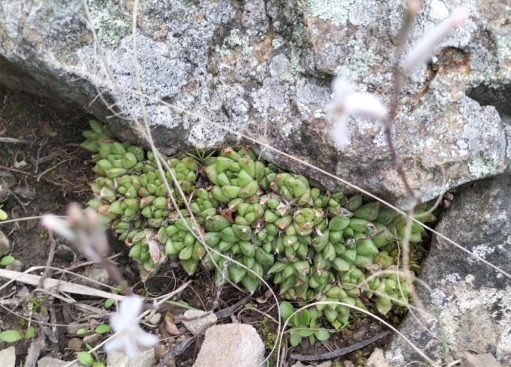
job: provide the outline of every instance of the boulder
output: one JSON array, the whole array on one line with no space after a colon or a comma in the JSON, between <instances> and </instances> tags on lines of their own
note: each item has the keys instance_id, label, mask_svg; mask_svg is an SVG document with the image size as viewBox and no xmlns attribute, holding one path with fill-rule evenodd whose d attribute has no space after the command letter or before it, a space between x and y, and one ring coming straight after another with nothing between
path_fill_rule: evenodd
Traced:
<instances>
[{"instance_id":1,"label":"boulder","mask_svg":"<svg viewBox=\"0 0 511 367\"><path fill-rule=\"evenodd\" d=\"M417 311L408 314L399 329L410 341L427 355L439 362L448 363L462 357L453 351L468 350L479 354L490 353L495 356L502 366L511 366L511 287L509 278L471 255L484 259L508 274L511 273L511 180L509 176L504 175L463 186L455 197L450 208L445 212L437 226L436 230L455 241L469 252L464 252L442 238L434 236L430 253L422 267L420 278L430 287L431 292L423 286L418 286L417 295L431 314L423 314ZM386 358L392 366L401 367L413 361L423 361L419 355L402 339L395 337L386 352ZM444 344L446 342L449 362L444 359Z\"/></svg>"},{"instance_id":2,"label":"boulder","mask_svg":"<svg viewBox=\"0 0 511 367\"><path fill-rule=\"evenodd\" d=\"M139 4L136 33L137 55L143 100L155 142L164 153L171 154L201 148L248 142L241 134L270 145L407 208L408 196L391 159L381 126L371 121L355 117L347 124L353 136L350 146L340 150L329 137L328 131L332 123L327 116L325 107L330 101L330 83L333 75L341 75L356 83L358 90L376 92L387 105L390 101L392 61L403 13L401 0L350 0L333 3L327 0L311 0L294 2L207 0L197 2L146 0ZM507 25L506 2L475 0L465 5L470 13L469 19L439 44L432 63L417 70L407 79L401 94L394 134L396 148L401 157L411 185L425 201L458 185L504 172L511 154L507 144L510 134L511 109L507 103L511 77L510 29ZM109 125L118 136L148 146L143 132L133 119L141 119L142 111L136 91L132 31L133 0L98 0L89 2L90 25L94 28L101 49L95 45L82 0L69 0L64 7L59 0L0 1L0 83L45 95L60 96L78 103ZM452 13L458 3L433 0L424 4L405 47L405 54L417 40ZM262 156L282 166L313 178L327 188L339 187L339 182L263 146Z\"/></svg>"}]
</instances>

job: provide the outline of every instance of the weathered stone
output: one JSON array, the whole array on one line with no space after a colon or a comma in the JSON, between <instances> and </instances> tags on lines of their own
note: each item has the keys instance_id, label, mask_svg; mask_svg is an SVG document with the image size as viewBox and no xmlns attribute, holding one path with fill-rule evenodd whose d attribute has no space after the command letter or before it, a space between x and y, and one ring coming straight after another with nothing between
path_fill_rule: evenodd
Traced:
<instances>
[{"instance_id":1,"label":"weathered stone","mask_svg":"<svg viewBox=\"0 0 511 367\"><path fill-rule=\"evenodd\" d=\"M210 327L214 325L217 321L217 316L213 313L207 314L209 313L204 311L198 310L187 310L183 315L183 319L182 323L192 334L196 336L201 335Z\"/></svg>"},{"instance_id":2,"label":"weathered stone","mask_svg":"<svg viewBox=\"0 0 511 367\"><path fill-rule=\"evenodd\" d=\"M0 357L1 365L4 367L15 367L16 361L15 347L11 345L11 347L1 350L0 351Z\"/></svg>"},{"instance_id":3,"label":"weathered stone","mask_svg":"<svg viewBox=\"0 0 511 367\"><path fill-rule=\"evenodd\" d=\"M6 266L6 270L17 271L21 271L23 267L23 263L20 261L15 259L12 263Z\"/></svg>"},{"instance_id":4,"label":"weathered stone","mask_svg":"<svg viewBox=\"0 0 511 367\"><path fill-rule=\"evenodd\" d=\"M68 335L76 335L79 329L80 329L84 328L88 330L89 328L89 324L85 323L71 322L73 323L68 324L66 328L66 331Z\"/></svg>"},{"instance_id":5,"label":"weathered stone","mask_svg":"<svg viewBox=\"0 0 511 367\"><path fill-rule=\"evenodd\" d=\"M187 0L166 1L146 0L138 6L137 46L142 86L148 117L157 146L169 154L206 146L223 146L241 141L237 136L183 111L193 112L232 130L265 142L374 193L406 206L407 195L391 160L380 125L357 117L350 119L348 127L353 133L352 144L341 152L328 137L329 122L324 109L330 98L329 84L333 75L343 75L357 84L360 91L376 91L387 104L390 99L392 62L402 18L402 0L356 0L342 1L312 0L291 2L208 0L191 3ZM469 19L438 46L434 64L415 71L405 84L396 122L395 145L402 158L411 186L426 200L460 184L504 172L511 153L506 142L511 137L511 109L508 102L511 83L511 30L507 25L507 2L475 0L464 4L470 13ZM89 3L91 19L117 87L108 76L86 23L81 0L70 0L65 7L58 0L0 1L0 82L47 95L59 95L79 103L108 124L119 137L147 145L140 129L124 117L142 117L139 99L135 92L131 28L132 2L99 0ZM430 1L419 15L404 51L449 15L461 2ZM262 155L283 167L304 173L331 189L335 181L265 148ZM175 110L157 102L153 97L179 107Z\"/></svg>"},{"instance_id":6,"label":"weathered stone","mask_svg":"<svg viewBox=\"0 0 511 367\"><path fill-rule=\"evenodd\" d=\"M442 238L434 236L430 254L423 264L420 277L432 290L431 295L424 286L418 286L417 294L431 314L423 314L416 312L407 316L400 328L401 332L415 345L427 355L442 362L444 354L442 342L444 338L447 343L459 350L469 350L492 353L503 366L511 366L511 290L510 279L484 263L469 255L475 255L489 262L508 274L511 272L511 179L508 175L498 177L463 186L456 195L450 207L444 214L436 230L463 246L469 253L464 252ZM392 366L403 366L410 362L422 359L405 341L396 337L386 352L386 358ZM434 313L438 309L438 318Z\"/></svg>"},{"instance_id":7,"label":"weathered stone","mask_svg":"<svg viewBox=\"0 0 511 367\"><path fill-rule=\"evenodd\" d=\"M140 351L135 358L129 359L124 353L118 352L109 352L107 355L107 363L108 367L152 367L156 365L157 361L156 361L154 349L149 349L144 351Z\"/></svg>"},{"instance_id":8,"label":"weathered stone","mask_svg":"<svg viewBox=\"0 0 511 367\"><path fill-rule=\"evenodd\" d=\"M82 275L89 279L79 277L75 282L91 287L96 288L100 288L104 289L106 287L100 284L110 284L110 278L108 272L104 267L97 265L91 265L86 267Z\"/></svg>"},{"instance_id":9,"label":"weathered stone","mask_svg":"<svg viewBox=\"0 0 511 367\"><path fill-rule=\"evenodd\" d=\"M376 348L366 362L366 367L390 367L388 363L385 359L384 352L382 349Z\"/></svg>"},{"instance_id":10,"label":"weathered stone","mask_svg":"<svg viewBox=\"0 0 511 367\"><path fill-rule=\"evenodd\" d=\"M262 367L264 358L264 344L254 328L252 326L243 324L225 324L223 325L216 325L210 328L206 331L205 338L200 351L193 366L196 367L237 367L241 366L248 367Z\"/></svg>"},{"instance_id":11,"label":"weathered stone","mask_svg":"<svg viewBox=\"0 0 511 367\"><path fill-rule=\"evenodd\" d=\"M78 338L71 338L68 343L68 348L77 351L81 351L82 349L83 343L82 339Z\"/></svg>"},{"instance_id":12,"label":"weathered stone","mask_svg":"<svg viewBox=\"0 0 511 367\"><path fill-rule=\"evenodd\" d=\"M57 359L49 357L43 357L38 361L37 366L40 367L61 367L68 366L69 362L68 361L64 361ZM68 367L84 367L78 362L76 362L72 364Z\"/></svg>"},{"instance_id":13,"label":"weathered stone","mask_svg":"<svg viewBox=\"0 0 511 367\"><path fill-rule=\"evenodd\" d=\"M10 250L10 244L9 239L5 235L0 229L0 256L3 256L9 254Z\"/></svg>"}]
</instances>

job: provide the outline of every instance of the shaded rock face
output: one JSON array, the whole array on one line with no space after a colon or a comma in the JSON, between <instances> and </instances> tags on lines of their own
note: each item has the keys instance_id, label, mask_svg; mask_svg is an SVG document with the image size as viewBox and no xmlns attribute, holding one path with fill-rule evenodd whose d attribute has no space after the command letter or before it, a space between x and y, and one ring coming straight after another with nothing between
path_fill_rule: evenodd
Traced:
<instances>
[{"instance_id":1,"label":"shaded rock face","mask_svg":"<svg viewBox=\"0 0 511 367\"><path fill-rule=\"evenodd\" d=\"M422 268L420 278L432 288L431 294L423 287L419 286L417 293L427 309L433 311L437 306L447 342L459 350L466 349L482 353L492 353L503 366L511 366L511 288L509 279L441 238L434 237L431 251ZM511 181L511 176L499 176L463 186L450 207L444 214L436 230L460 244L471 253L476 255L495 265L505 272L511 274ZM434 358L443 358L442 339L438 321L434 315L419 317L424 329L412 315L408 314L400 329L412 342L429 356ZM402 366L409 362L422 359L401 339L395 339L386 352L386 357L392 366ZM460 357L450 351L451 361Z\"/></svg>"},{"instance_id":2,"label":"shaded rock face","mask_svg":"<svg viewBox=\"0 0 511 367\"><path fill-rule=\"evenodd\" d=\"M149 0L141 2L138 13L137 46L142 91L149 121L158 147L168 154L205 146L223 146L242 142L239 137L216 127L197 116L203 116L235 132L244 134L269 144L405 207L407 195L391 161L380 126L368 120L353 117L348 124L354 138L348 148L340 151L327 135L331 123L324 110L330 99L329 85L333 75L342 75L357 83L358 90L376 92L388 104L391 87L391 61L402 18L402 1L346 0L335 2L324 0L287 1L176 0L170 1ZM444 19L458 6L468 6L471 18L439 45L434 64L418 70L410 77L402 94L395 134L396 146L402 157L412 186L427 200L452 187L477 179L495 175L505 170L510 153L507 142L511 129L503 120L509 117L509 108L504 102L509 94L511 74L511 49L507 41L511 35L511 30L506 24L506 2L476 0L471 2L434 0L426 4L416 23L405 51L420 37ZM79 103L108 124L122 138L145 144L139 129L127 120L142 115L134 81L133 39L131 33L133 0L89 0L91 20L115 83L110 79L85 21L82 0L32 0L0 1L0 63L10 66L0 70L0 82L35 92L59 95ZM333 189L334 181L265 148L262 156L286 168L307 175ZM180 107L176 110L160 104L156 99Z\"/></svg>"}]
</instances>

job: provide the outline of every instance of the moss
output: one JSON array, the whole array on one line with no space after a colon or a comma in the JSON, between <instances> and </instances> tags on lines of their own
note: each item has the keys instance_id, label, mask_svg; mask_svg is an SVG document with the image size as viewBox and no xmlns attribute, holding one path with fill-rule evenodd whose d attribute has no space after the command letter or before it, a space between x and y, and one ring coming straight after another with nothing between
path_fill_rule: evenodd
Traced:
<instances>
[{"instance_id":1,"label":"moss","mask_svg":"<svg viewBox=\"0 0 511 367\"><path fill-rule=\"evenodd\" d=\"M264 345L266 350L272 350L277 340L276 327L273 321L266 317L262 317L264 318L256 324L257 328L260 332L263 340Z\"/></svg>"}]
</instances>

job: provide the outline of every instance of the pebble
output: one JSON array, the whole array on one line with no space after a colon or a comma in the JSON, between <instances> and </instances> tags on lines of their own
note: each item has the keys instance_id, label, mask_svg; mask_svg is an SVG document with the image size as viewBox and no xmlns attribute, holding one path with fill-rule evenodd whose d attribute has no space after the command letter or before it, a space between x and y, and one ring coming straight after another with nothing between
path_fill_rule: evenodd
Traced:
<instances>
[{"instance_id":1,"label":"pebble","mask_svg":"<svg viewBox=\"0 0 511 367\"><path fill-rule=\"evenodd\" d=\"M10 244L9 239L5 235L0 229L0 257L4 256L9 254L10 250Z\"/></svg>"},{"instance_id":2,"label":"pebble","mask_svg":"<svg viewBox=\"0 0 511 367\"><path fill-rule=\"evenodd\" d=\"M198 310L188 310L183 314L183 318L182 323L193 335L197 336L201 335L210 327L217 323L217 316L213 313L207 314L209 313L204 311ZM188 319L192 319L188 321Z\"/></svg>"},{"instance_id":3,"label":"pebble","mask_svg":"<svg viewBox=\"0 0 511 367\"><path fill-rule=\"evenodd\" d=\"M369 367L390 367L388 363L385 358L383 349L378 348L373 351L373 352L369 358L366 362L366 366Z\"/></svg>"},{"instance_id":4,"label":"pebble","mask_svg":"<svg viewBox=\"0 0 511 367\"><path fill-rule=\"evenodd\" d=\"M210 327L206 332L204 341L195 363L192 367L260 367L263 365L265 348L263 342L253 326L245 324L224 324Z\"/></svg>"},{"instance_id":5,"label":"pebble","mask_svg":"<svg viewBox=\"0 0 511 367\"><path fill-rule=\"evenodd\" d=\"M151 367L156 366L157 362L154 349L149 349L144 351L140 351L134 359L129 359L124 353L118 352L109 352L107 355L107 367Z\"/></svg>"},{"instance_id":6,"label":"pebble","mask_svg":"<svg viewBox=\"0 0 511 367\"><path fill-rule=\"evenodd\" d=\"M78 330L82 328L89 330L89 324L85 323L86 324L81 323L73 322L69 324L68 323L66 330L68 335L76 335Z\"/></svg>"},{"instance_id":7,"label":"pebble","mask_svg":"<svg viewBox=\"0 0 511 367\"><path fill-rule=\"evenodd\" d=\"M73 338L69 340L68 344L68 348L77 351L81 351L83 344L83 343L82 339L78 338Z\"/></svg>"},{"instance_id":8,"label":"pebble","mask_svg":"<svg viewBox=\"0 0 511 367\"><path fill-rule=\"evenodd\" d=\"M6 266L6 270L16 271L19 272L21 271L23 267L23 263L22 262L18 260L14 260L12 263Z\"/></svg>"},{"instance_id":9,"label":"pebble","mask_svg":"<svg viewBox=\"0 0 511 367\"><path fill-rule=\"evenodd\" d=\"M16 358L15 349L15 348L16 347L12 346L10 347L0 351L0 362L2 367L15 367Z\"/></svg>"},{"instance_id":10,"label":"pebble","mask_svg":"<svg viewBox=\"0 0 511 367\"><path fill-rule=\"evenodd\" d=\"M37 366L40 367L61 367L66 366L70 363L68 361L64 361L57 359L49 357L42 357L38 362ZM84 367L80 363L76 362L69 366L70 367Z\"/></svg>"},{"instance_id":11,"label":"pebble","mask_svg":"<svg viewBox=\"0 0 511 367\"><path fill-rule=\"evenodd\" d=\"M102 335L95 333L88 335L83 338L83 342L87 344L89 344L93 346L99 342L102 338Z\"/></svg>"}]
</instances>

